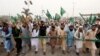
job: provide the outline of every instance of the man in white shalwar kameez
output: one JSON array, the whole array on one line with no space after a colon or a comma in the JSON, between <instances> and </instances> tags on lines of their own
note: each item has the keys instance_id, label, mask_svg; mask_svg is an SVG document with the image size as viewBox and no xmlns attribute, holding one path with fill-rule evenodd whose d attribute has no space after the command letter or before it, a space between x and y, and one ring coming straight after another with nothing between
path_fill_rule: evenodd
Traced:
<instances>
[{"instance_id":1,"label":"man in white shalwar kameez","mask_svg":"<svg viewBox=\"0 0 100 56\"><path fill-rule=\"evenodd\" d=\"M38 37L39 33L39 30L36 24L35 24L31 34L32 34L31 43L32 48L34 45L35 47L35 55L38 51L39 47L39 41Z\"/></svg>"},{"instance_id":2,"label":"man in white shalwar kameez","mask_svg":"<svg viewBox=\"0 0 100 56\"><path fill-rule=\"evenodd\" d=\"M75 38L77 39L75 45L76 43L76 54L79 55L79 52L82 51L83 46L83 42L82 39L84 39L84 34L83 27L81 25L76 31L74 35Z\"/></svg>"}]
</instances>

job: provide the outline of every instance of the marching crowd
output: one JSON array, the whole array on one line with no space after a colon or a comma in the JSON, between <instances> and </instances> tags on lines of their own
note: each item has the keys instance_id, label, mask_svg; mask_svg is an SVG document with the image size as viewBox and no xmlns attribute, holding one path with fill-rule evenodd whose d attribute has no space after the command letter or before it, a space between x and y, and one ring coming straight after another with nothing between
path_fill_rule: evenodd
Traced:
<instances>
[{"instance_id":1,"label":"marching crowd","mask_svg":"<svg viewBox=\"0 0 100 56\"><path fill-rule=\"evenodd\" d=\"M96 40L96 39L100 40L100 20L97 20L96 24L91 26L86 25L88 24L83 24L76 22L74 23L76 24L71 24L67 22L45 22L43 21L35 22L31 20L28 23L24 22L25 23L17 22L12 24L5 22L0 21L0 42L2 42L7 53L7 56L10 56L11 52L12 51L16 49L17 56L21 54L19 53L25 53L27 52L26 48L30 49L28 50L33 50L33 45L35 48L35 54L37 54L39 50L40 46L43 51L43 54L46 55L46 52L48 48L46 48L48 44L49 46L50 44L51 49L51 53L54 54L56 52L55 48L59 48L61 49L63 54L65 54L67 50L68 53L71 52L71 48L74 47L75 47L76 54L79 56L81 52L87 53L88 51L92 54L89 56L96 56L96 52L98 48L99 52L99 56L100 54L100 42L92 41L82 41L87 39L90 40ZM12 39L14 39L14 40L16 44L13 43Z\"/></svg>"}]
</instances>

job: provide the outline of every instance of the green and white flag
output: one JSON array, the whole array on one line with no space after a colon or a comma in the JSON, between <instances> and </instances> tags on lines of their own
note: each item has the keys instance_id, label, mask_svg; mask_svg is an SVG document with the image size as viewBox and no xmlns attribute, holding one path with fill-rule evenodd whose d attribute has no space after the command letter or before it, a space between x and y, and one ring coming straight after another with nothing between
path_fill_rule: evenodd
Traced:
<instances>
[{"instance_id":1,"label":"green and white flag","mask_svg":"<svg viewBox=\"0 0 100 56\"><path fill-rule=\"evenodd\" d=\"M61 16L60 15L56 13L55 16L55 20L60 20L61 18Z\"/></svg>"},{"instance_id":2,"label":"green and white flag","mask_svg":"<svg viewBox=\"0 0 100 56\"><path fill-rule=\"evenodd\" d=\"M65 14L66 11L61 7L60 13L62 17L64 13Z\"/></svg>"},{"instance_id":3,"label":"green and white flag","mask_svg":"<svg viewBox=\"0 0 100 56\"><path fill-rule=\"evenodd\" d=\"M94 24L96 20L96 18L95 14L92 18L92 24L91 22L92 26Z\"/></svg>"},{"instance_id":4,"label":"green and white flag","mask_svg":"<svg viewBox=\"0 0 100 56\"><path fill-rule=\"evenodd\" d=\"M96 16L91 14L88 21L90 25L93 25L94 24L96 20Z\"/></svg>"},{"instance_id":5,"label":"green and white flag","mask_svg":"<svg viewBox=\"0 0 100 56\"><path fill-rule=\"evenodd\" d=\"M92 14L91 14L88 20L88 22L91 26L92 22Z\"/></svg>"},{"instance_id":6,"label":"green and white flag","mask_svg":"<svg viewBox=\"0 0 100 56\"><path fill-rule=\"evenodd\" d=\"M74 24L74 18L72 17L70 17L69 21L70 19L70 23Z\"/></svg>"},{"instance_id":7,"label":"green and white flag","mask_svg":"<svg viewBox=\"0 0 100 56\"><path fill-rule=\"evenodd\" d=\"M49 11L47 9L46 17L47 15L48 19L52 19L52 17Z\"/></svg>"}]
</instances>

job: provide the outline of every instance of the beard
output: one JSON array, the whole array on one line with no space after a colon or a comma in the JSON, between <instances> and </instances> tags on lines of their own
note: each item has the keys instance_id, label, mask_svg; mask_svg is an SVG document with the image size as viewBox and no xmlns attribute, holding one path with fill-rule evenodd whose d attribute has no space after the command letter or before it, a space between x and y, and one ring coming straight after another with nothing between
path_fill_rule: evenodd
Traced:
<instances>
[{"instance_id":1,"label":"beard","mask_svg":"<svg viewBox=\"0 0 100 56\"><path fill-rule=\"evenodd\" d=\"M73 31L73 29L68 29L71 31Z\"/></svg>"},{"instance_id":2,"label":"beard","mask_svg":"<svg viewBox=\"0 0 100 56\"><path fill-rule=\"evenodd\" d=\"M82 29L79 29L79 32L82 32Z\"/></svg>"},{"instance_id":3,"label":"beard","mask_svg":"<svg viewBox=\"0 0 100 56\"><path fill-rule=\"evenodd\" d=\"M55 31L55 29L52 29L52 31Z\"/></svg>"},{"instance_id":4,"label":"beard","mask_svg":"<svg viewBox=\"0 0 100 56\"><path fill-rule=\"evenodd\" d=\"M95 29L92 29L92 31L95 31Z\"/></svg>"},{"instance_id":5,"label":"beard","mask_svg":"<svg viewBox=\"0 0 100 56\"><path fill-rule=\"evenodd\" d=\"M61 28L61 30L64 30L64 28Z\"/></svg>"},{"instance_id":6,"label":"beard","mask_svg":"<svg viewBox=\"0 0 100 56\"><path fill-rule=\"evenodd\" d=\"M0 25L1 28L3 26L1 25Z\"/></svg>"}]
</instances>

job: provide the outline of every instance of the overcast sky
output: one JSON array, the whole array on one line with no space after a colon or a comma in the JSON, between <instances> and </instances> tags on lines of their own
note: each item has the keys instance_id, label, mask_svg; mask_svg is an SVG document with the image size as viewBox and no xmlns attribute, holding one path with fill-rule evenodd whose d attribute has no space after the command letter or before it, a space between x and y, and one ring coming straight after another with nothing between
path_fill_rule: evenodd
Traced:
<instances>
[{"instance_id":1,"label":"overcast sky","mask_svg":"<svg viewBox=\"0 0 100 56\"><path fill-rule=\"evenodd\" d=\"M39 14L37 15L41 15L42 11L43 10L47 10L48 9L51 13L53 15L56 13L61 13L59 12L60 10L61 5L66 11L66 14L63 16L74 16L72 15L77 16L80 14L78 13L99 13L100 11L100 0L32 0L33 4L34 5L30 6L31 12L36 15ZM25 0L0 0L0 15L16 15L17 13L21 13L22 9L22 8L26 7L24 3ZM73 12L73 8L74 7L74 15ZM74 2L74 6L73 6L73 2Z\"/></svg>"}]
</instances>

